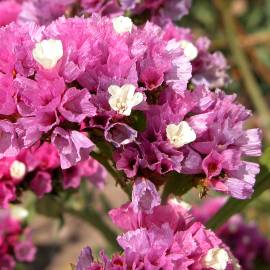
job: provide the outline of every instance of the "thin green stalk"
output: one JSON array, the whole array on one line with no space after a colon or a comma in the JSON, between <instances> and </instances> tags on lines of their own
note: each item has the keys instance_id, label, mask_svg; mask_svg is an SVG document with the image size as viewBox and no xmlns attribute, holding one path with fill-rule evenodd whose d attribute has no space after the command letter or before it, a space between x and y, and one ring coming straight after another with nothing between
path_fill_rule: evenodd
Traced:
<instances>
[{"instance_id":1,"label":"thin green stalk","mask_svg":"<svg viewBox=\"0 0 270 270\"><path fill-rule=\"evenodd\" d=\"M221 15L224 26L225 34L233 57L236 65L237 65L242 76L246 91L254 105L259 115L261 121L261 125L264 131L266 140L270 145L270 112L266 102L261 92L257 82L252 71L250 64L241 46L238 33L236 27L233 16L231 14L230 9L230 5L231 1L223 0L216 0L214 2Z\"/></svg>"},{"instance_id":2,"label":"thin green stalk","mask_svg":"<svg viewBox=\"0 0 270 270\"><path fill-rule=\"evenodd\" d=\"M117 236L116 232L110 228L110 226L106 224L104 220L101 218L100 213L98 213L95 209L91 208L86 208L82 210L77 210L73 208L69 207L67 207L63 210L67 213L86 222L92 226L100 232L114 250L119 250L119 246L116 240Z\"/></svg>"},{"instance_id":3,"label":"thin green stalk","mask_svg":"<svg viewBox=\"0 0 270 270\"><path fill-rule=\"evenodd\" d=\"M103 165L111 175L113 177L114 177L117 182L128 196L130 199L131 197L131 190L130 186L126 183L125 179L121 173L115 170L108 160L104 158L102 154L95 152L91 152L91 156Z\"/></svg>"}]
</instances>

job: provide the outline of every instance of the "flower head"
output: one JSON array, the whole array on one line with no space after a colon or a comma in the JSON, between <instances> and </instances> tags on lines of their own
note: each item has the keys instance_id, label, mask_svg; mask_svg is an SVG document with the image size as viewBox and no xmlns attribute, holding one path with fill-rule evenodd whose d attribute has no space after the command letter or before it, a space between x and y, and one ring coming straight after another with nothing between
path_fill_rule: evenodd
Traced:
<instances>
[{"instance_id":1,"label":"flower head","mask_svg":"<svg viewBox=\"0 0 270 270\"><path fill-rule=\"evenodd\" d=\"M108 89L108 91L111 96L109 99L109 103L112 109L119 113L123 115L128 116L131 114L132 108L140 104L143 100L143 94L139 92L135 92L136 88L134 85L130 84L126 84L121 87L120 87L116 85L111 85Z\"/></svg>"},{"instance_id":2,"label":"flower head","mask_svg":"<svg viewBox=\"0 0 270 270\"><path fill-rule=\"evenodd\" d=\"M167 137L171 144L176 147L181 147L186 144L188 144L196 140L196 134L195 132L186 121L181 121L178 125L174 124L169 124L166 129L166 131Z\"/></svg>"},{"instance_id":3,"label":"flower head","mask_svg":"<svg viewBox=\"0 0 270 270\"><path fill-rule=\"evenodd\" d=\"M122 34L127 32L131 32L132 30L133 24L131 19L127 17L121 16L120 16L112 19L112 21L114 29L117 33Z\"/></svg>"},{"instance_id":4,"label":"flower head","mask_svg":"<svg viewBox=\"0 0 270 270\"><path fill-rule=\"evenodd\" d=\"M35 47L32 52L33 56L33 57L43 68L47 69L51 69L55 67L58 61L62 58L63 54L63 46L61 40L49 39L47 40L42 40L42 41L35 44Z\"/></svg>"},{"instance_id":5,"label":"flower head","mask_svg":"<svg viewBox=\"0 0 270 270\"><path fill-rule=\"evenodd\" d=\"M217 270L224 270L226 269L229 258L227 251L221 248L211 248L203 258L203 265L208 268L211 268Z\"/></svg>"},{"instance_id":6,"label":"flower head","mask_svg":"<svg viewBox=\"0 0 270 270\"><path fill-rule=\"evenodd\" d=\"M27 170L26 166L23 162L16 160L14 160L10 167L10 176L15 179L19 180L22 179L25 175Z\"/></svg>"}]
</instances>

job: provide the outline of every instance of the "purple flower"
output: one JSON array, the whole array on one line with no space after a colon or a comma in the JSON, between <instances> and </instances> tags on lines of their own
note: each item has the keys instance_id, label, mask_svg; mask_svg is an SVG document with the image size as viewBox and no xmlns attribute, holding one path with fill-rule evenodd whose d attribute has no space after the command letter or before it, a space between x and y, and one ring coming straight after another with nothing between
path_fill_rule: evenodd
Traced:
<instances>
[{"instance_id":1,"label":"purple flower","mask_svg":"<svg viewBox=\"0 0 270 270\"><path fill-rule=\"evenodd\" d=\"M154 184L146 179L140 178L142 179L137 179L134 184L134 186L132 194L132 200L135 213L136 212L142 211L147 213L149 212L151 213L154 207L160 204L160 197L156 189Z\"/></svg>"},{"instance_id":2,"label":"purple flower","mask_svg":"<svg viewBox=\"0 0 270 270\"><path fill-rule=\"evenodd\" d=\"M129 146L127 146L120 150L115 152L114 155L114 159L116 163L116 166L118 170L123 170L129 178L136 176L137 171L139 167L139 154L136 148Z\"/></svg>"},{"instance_id":3,"label":"purple flower","mask_svg":"<svg viewBox=\"0 0 270 270\"><path fill-rule=\"evenodd\" d=\"M86 136L79 132L75 131L66 131L58 126L53 132L52 137L52 142L58 150L60 155L61 167L62 169L66 169L76 164L77 162L85 160L89 157L89 154L93 148L93 143Z\"/></svg>"},{"instance_id":4,"label":"purple flower","mask_svg":"<svg viewBox=\"0 0 270 270\"><path fill-rule=\"evenodd\" d=\"M265 265L269 266L270 264L269 258L270 250L270 241L260 232L258 228L254 222L249 223L244 219L242 215L238 214L232 217L224 224L218 229L217 234L222 240L231 250L234 256L238 259L241 266L243 270L250 270L254 268L258 260L262 261ZM211 217L217 213L227 200L225 197L218 197L220 198L209 199L203 202L203 204L199 206L193 207L192 212L195 218L204 223L206 223Z\"/></svg>"},{"instance_id":5,"label":"purple flower","mask_svg":"<svg viewBox=\"0 0 270 270\"><path fill-rule=\"evenodd\" d=\"M85 270L90 266L93 261L92 251L90 247L86 247L84 248L83 248L77 262L75 270Z\"/></svg>"},{"instance_id":6,"label":"purple flower","mask_svg":"<svg viewBox=\"0 0 270 270\"><path fill-rule=\"evenodd\" d=\"M0 121L0 159L5 156L15 156L19 151L18 140L14 125L11 123L7 121Z\"/></svg>"},{"instance_id":7,"label":"purple flower","mask_svg":"<svg viewBox=\"0 0 270 270\"><path fill-rule=\"evenodd\" d=\"M5 115L11 115L15 113L16 113L16 107L14 98L15 92L13 86L13 81L11 77L4 75L3 76L0 72L0 86L2 90L0 93L0 114Z\"/></svg>"},{"instance_id":8,"label":"purple flower","mask_svg":"<svg viewBox=\"0 0 270 270\"><path fill-rule=\"evenodd\" d=\"M62 115L68 120L72 122L75 122L80 123L87 117L93 117L96 113L96 108L91 104L90 99L90 95L87 89L79 90L75 88L69 88L65 93L62 99L62 101L59 110Z\"/></svg>"},{"instance_id":9,"label":"purple flower","mask_svg":"<svg viewBox=\"0 0 270 270\"><path fill-rule=\"evenodd\" d=\"M52 180L51 175L47 172L45 172L39 171L35 176L31 182L30 186L31 188L40 199L42 197L45 196L43 195L52 191Z\"/></svg>"},{"instance_id":10,"label":"purple flower","mask_svg":"<svg viewBox=\"0 0 270 270\"><path fill-rule=\"evenodd\" d=\"M4 26L14 21L16 21L17 17L21 10L21 6L20 3L15 0L5 0L0 2L0 26Z\"/></svg>"},{"instance_id":11,"label":"purple flower","mask_svg":"<svg viewBox=\"0 0 270 270\"><path fill-rule=\"evenodd\" d=\"M21 262L31 262L34 260L36 253L36 249L32 242L33 241L25 240L27 241L20 242L16 244L14 248L16 259Z\"/></svg>"},{"instance_id":12,"label":"purple flower","mask_svg":"<svg viewBox=\"0 0 270 270\"><path fill-rule=\"evenodd\" d=\"M111 210L110 215L114 223L125 231L122 235L118 236L117 240L123 251L121 255L116 254L110 259L101 252L101 261L97 262L92 260L92 256L87 256L86 264L84 264L85 269L91 270L104 268L109 269L208 269L217 269L228 270L233 269L234 260L231 255L229 250L215 234L205 228L202 224L191 219L189 211L180 203L171 202L164 205L160 205L160 199L153 207L151 212L147 211L141 211L139 212L135 209L137 204L137 199L133 197L133 202L124 205L120 208ZM134 187L137 192L143 183L139 182Z\"/></svg>"},{"instance_id":13,"label":"purple flower","mask_svg":"<svg viewBox=\"0 0 270 270\"><path fill-rule=\"evenodd\" d=\"M8 206L10 201L14 200L16 197L15 193L15 189L13 185L11 183L11 185L3 183L0 182L0 207L3 208L7 208Z\"/></svg>"},{"instance_id":14,"label":"purple flower","mask_svg":"<svg viewBox=\"0 0 270 270\"><path fill-rule=\"evenodd\" d=\"M137 131L127 125L123 123L115 123L107 127L104 134L106 140L110 142L117 147L121 147L119 146L124 145L131 143L136 140L137 135Z\"/></svg>"}]
</instances>

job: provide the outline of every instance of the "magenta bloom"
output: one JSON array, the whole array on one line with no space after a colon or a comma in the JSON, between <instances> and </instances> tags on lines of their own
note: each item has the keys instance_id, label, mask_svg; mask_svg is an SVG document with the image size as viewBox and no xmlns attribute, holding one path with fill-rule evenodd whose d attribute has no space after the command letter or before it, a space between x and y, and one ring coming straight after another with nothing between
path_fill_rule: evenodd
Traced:
<instances>
[{"instance_id":1,"label":"magenta bloom","mask_svg":"<svg viewBox=\"0 0 270 270\"><path fill-rule=\"evenodd\" d=\"M10 210L6 209L7 210L0 210L0 268L2 269L11 270L15 269L16 263L28 262L32 262L34 260L36 252L36 248L33 244L30 229L26 227L20 220L12 216Z\"/></svg>"},{"instance_id":2,"label":"magenta bloom","mask_svg":"<svg viewBox=\"0 0 270 270\"><path fill-rule=\"evenodd\" d=\"M255 223L247 223L242 215L238 214L230 218L217 232L217 234L224 243L230 247L233 254L238 260L243 270L250 270L257 266L258 260L266 266L266 265L270 266L269 253L270 255L270 241L266 237L262 235ZM192 212L196 219L204 223L206 223L223 205L226 201L226 198L213 198L215 199L206 200L202 205L194 207L192 210Z\"/></svg>"},{"instance_id":3,"label":"magenta bloom","mask_svg":"<svg viewBox=\"0 0 270 270\"><path fill-rule=\"evenodd\" d=\"M78 162L82 160L86 160L89 156L90 151L92 150L94 146L92 142L84 135L76 131L72 131L68 132L60 128L56 128L52 136L52 142L58 150L60 154L61 168L66 169L74 165Z\"/></svg>"},{"instance_id":4,"label":"magenta bloom","mask_svg":"<svg viewBox=\"0 0 270 270\"><path fill-rule=\"evenodd\" d=\"M130 177L135 176L138 170L147 176L149 170L160 175L175 171L184 174L199 175L204 184L208 188L227 193L236 198L243 199L250 197L253 191L255 177L259 172L259 164L244 160L249 156L261 156L261 131L257 129L246 130L242 127L251 114L243 106L237 103L235 95L227 95L219 90L212 92L208 88L201 86L191 92L186 90L182 95L178 95L169 88L162 92L158 105L149 105L145 111L148 124L146 130L139 133L136 141L118 149L114 156L117 168L124 171ZM195 135L194 140L186 142L180 146L174 144L168 136L167 130L169 125L175 125L185 122Z\"/></svg>"},{"instance_id":5,"label":"magenta bloom","mask_svg":"<svg viewBox=\"0 0 270 270\"><path fill-rule=\"evenodd\" d=\"M21 11L21 5L19 1L13 0L4 0L0 2L0 26L4 26L16 20L18 16Z\"/></svg>"},{"instance_id":6,"label":"magenta bloom","mask_svg":"<svg viewBox=\"0 0 270 270\"><path fill-rule=\"evenodd\" d=\"M217 263L219 268L213 268L226 270L233 269L233 263L229 251L223 244L220 239L216 237L214 233L208 230L199 222L194 222L191 218L190 213L178 203L170 202L164 205L160 205L157 201L156 195L148 197L148 200L150 208L140 207L137 202L142 198L140 192L142 186L153 193L157 194L152 187L152 183L147 180L138 180L135 184L133 194L133 202L124 205L120 208L110 211L110 216L115 224L124 230L124 234L120 235L117 239L119 244L124 251L121 255L115 254L111 259L101 253L101 262L93 261L91 250L88 248L83 249L77 263L76 270L86 269L88 270L104 268L109 269L146 269L211 269L212 263ZM211 253L214 250L223 254L221 257L214 262ZM136 211L133 210L136 205Z\"/></svg>"}]
</instances>

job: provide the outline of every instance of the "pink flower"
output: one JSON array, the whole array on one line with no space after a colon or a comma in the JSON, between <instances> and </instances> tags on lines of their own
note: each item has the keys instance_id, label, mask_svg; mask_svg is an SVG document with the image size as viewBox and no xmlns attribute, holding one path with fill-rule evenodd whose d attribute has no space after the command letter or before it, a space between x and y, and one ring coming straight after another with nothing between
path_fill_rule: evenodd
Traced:
<instances>
[{"instance_id":1,"label":"pink flower","mask_svg":"<svg viewBox=\"0 0 270 270\"><path fill-rule=\"evenodd\" d=\"M14 248L16 259L21 262L31 262L34 260L36 253L36 249L32 242L33 241L25 240L27 241L20 242L16 244Z\"/></svg>"},{"instance_id":2,"label":"pink flower","mask_svg":"<svg viewBox=\"0 0 270 270\"><path fill-rule=\"evenodd\" d=\"M39 198L43 197L44 195L45 194L51 192L52 188L52 179L50 174L46 172L39 171L35 176L31 182L30 186L31 188Z\"/></svg>"},{"instance_id":3,"label":"pink flower","mask_svg":"<svg viewBox=\"0 0 270 270\"><path fill-rule=\"evenodd\" d=\"M15 0L5 0L0 2L0 26L4 26L16 20L21 10L21 4Z\"/></svg>"},{"instance_id":4,"label":"pink flower","mask_svg":"<svg viewBox=\"0 0 270 270\"><path fill-rule=\"evenodd\" d=\"M60 113L68 120L72 122L75 122L80 123L87 117L91 117L95 116L96 112L96 108L91 104L90 99L90 95L87 89L79 90L75 88L69 88L65 93L62 99L62 101L61 105L59 109Z\"/></svg>"},{"instance_id":5,"label":"pink flower","mask_svg":"<svg viewBox=\"0 0 270 270\"><path fill-rule=\"evenodd\" d=\"M91 250L88 248L83 250L78 261L76 270L82 270L78 267L83 265L84 269L90 270L107 268L106 269L182 269L216 269L229 270L233 269L233 259L230 254L230 251L214 233L207 229L199 222L192 220L190 213L182 204L172 201L164 205L160 205L160 200L156 200L157 193L152 186L151 182L147 180L138 181L134 187L132 202L124 205L120 208L110 211L110 215L114 223L126 231L116 239L123 250L122 255L114 254L111 260L102 253L100 262L93 261ZM141 190L151 190L156 196L150 196L146 202L157 202L153 207L151 213L148 206L146 209L144 204L139 205L138 200L143 197L139 192Z\"/></svg>"},{"instance_id":6,"label":"pink flower","mask_svg":"<svg viewBox=\"0 0 270 270\"><path fill-rule=\"evenodd\" d=\"M17 135L13 125L10 122L6 121L0 121L0 158L4 157L5 156L13 156L17 154L19 152L18 141Z\"/></svg>"},{"instance_id":7,"label":"pink flower","mask_svg":"<svg viewBox=\"0 0 270 270\"><path fill-rule=\"evenodd\" d=\"M89 156L89 154L93 148L93 143L86 136L79 132L75 131L66 131L58 126L53 132L52 137L52 142L58 150L60 155L61 168L66 169L76 164L77 162L86 160Z\"/></svg>"}]
</instances>

